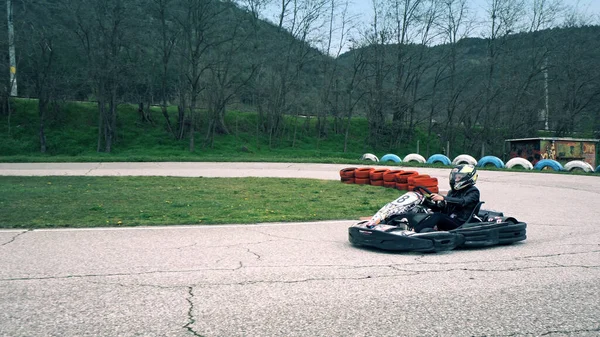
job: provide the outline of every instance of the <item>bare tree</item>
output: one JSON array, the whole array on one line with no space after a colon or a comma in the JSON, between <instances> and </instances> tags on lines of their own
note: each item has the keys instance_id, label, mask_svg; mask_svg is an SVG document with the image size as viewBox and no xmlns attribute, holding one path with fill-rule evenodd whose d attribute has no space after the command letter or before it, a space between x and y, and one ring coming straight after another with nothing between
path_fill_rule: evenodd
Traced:
<instances>
[{"instance_id":1,"label":"bare tree","mask_svg":"<svg viewBox=\"0 0 600 337\"><path fill-rule=\"evenodd\" d=\"M343 93L343 99L342 110L346 112L346 116L344 130L344 141L343 152L346 153L348 149L348 141L350 133L351 123L355 109L367 92L364 90L360 90L363 83L362 82L366 80L365 71L366 63L365 59L366 55L366 50L363 48L350 48L355 50L352 55L352 64L350 76L345 85Z\"/></svg>"},{"instance_id":2,"label":"bare tree","mask_svg":"<svg viewBox=\"0 0 600 337\"><path fill-rule=\"evenodd\" d=\"M395 146L403 137L403 131L407 116L414 107L414 103L412 99L411 89L414 89L413 93L416 94L411 77L413 76L411 66L410 56L409 44L413 42L414 35L417 30L416 25L422 10L423 0L391 0L389 5L390 7L390 13L393 23L393 33L395 37L395 52L394 73L395 77L394 81L393 100L393 127L394 141L392 142Z\"/></svg>"},{"instance_id":3,"label":"bare tree","mask_svg":"<svg viewBox=\"0 0 600 337\"><path fill-rule=\"evenodd\" d=\"M157 49L160 53L160 66L161 71L160 78L161 110L166 122L167 130L175 136L177 135L173 129L167 109L169 93L168 90L168 80L170 72L172 57L177 42L181 32L174 28L174 17L171 8L176 2L176 0L152 0L150 8L151 12L158 22L160 26L160 42Z\"/></svg>"},{"instance_id":4,"label":"bare tree","mask_svg":"<svg viewBox=\"0 0 600 337\"><path fill-rule=\"evenodd\" d=\"M136 5L120 0L111 0L89 1L85 0L75 4L65 3L67 11L71 13L75 20L74 30L78 37L88 64L88 71L97 100L99 113L98 122L98 132L97 151L111 152L113 144L116 138L118 93L125 65L122 58L129 40L128 34L136 30L128 26L131 22L127 20L132 17L129 8Z\"/></svg>"},{"instance_id":5,"label":"bare tree","mask_svg":"<svg viewBox=\"0 0 600 337\"><path fill-rule=\"evenodd\" d=\"M183 13L178 13L177 20L183 33L180 54L181 58L180 79L180 94L179 129L179 138L182 139L187 125L189 135L189 152L195 152L195 138L198 103L201 92L206 88L203 82L203 75L210 66L208 62L207 55L214 46L220 43L222 38L217 36L215 30L219 17L223 10L216 0L183 0ZM189 115L185 119L185 110Z\"/></svg>"},{"instance_id":6,"label":"bare tree","mask_svg":"<svg viewBox=\"0 0 600 337\"><path fill-rule=\"evenodd\" d=\"M437 89L438 80L444 82L445 86L443 98L443 106L444 116L440 140L442 144L446 142L452 142L454 139L454 123L457 112L463 100L463 95L466 91L466 87L470 85L470 80L468 76L459 76L457 69L459 62L459 41L469 36L473 30L474 18L468 4L468 0L443 0L442 4L444 9L440 22L440 29L443 34L442 40L447 46L447 54L444 58L444 62L438 66L435 77L434 88ZM428 133L431 139L431 124Z\"/></svg>"},{"instance_id":7,"label":"bare tree","mask_svg":"<svg viewBox=\"0 0 600 337\"><path fill-rule=\"evenodd\" d=\"M369 141L370 145L375 146L379 143L382 132L385 126L385 108L389 96L388 89L384 86L390 77L390 73L393 68L387 61L389 53L388 44L393 41L393 32L389 24L388 8L379 0L373 0L373 17L368 28L362 34L362 48L366 48L365 61L365 72L366 80L362 83L365 96L364 105L366 109L366 114L369 127Z\"/></svg>"},{"instance_id":8,"label":"bare tree","mask_svg":"<svg viewBox=\"0 0 600 337\"><path fill-rule=\"evenodd\" d=\"M235 57L243 53L243 48L248 46L248 42L252 36L253 32L243 33L241 27L242 21L238 20L231 28L231 35L229 39L216 46L209 56L210 60L209 73L208 106L209 117L208 124L208 130L206 139L212 147L215 135L230 133L225 123L225 116L227 104L231 102L241 90L253 78L258 66L251 61L243 62L236 62Z\"/></svg>"},{"instance_id":9,"label":"bare tree","mask_svg":"<svg viewBox=\"0 0 600 337\"><path fill-rule=\"evenodd\" d=\"M337 0L331 0L329 6L329 14L327 34L322 49L325 55L330 55L333 59L326 57L322 58L321 65L323 76L322 84L320 90L320 104L317 110L317 139L327 136L327 121L329 116L333 114L335 130L339 123L339 105L338 95L340 70L339 57L342 51L347 46L349 33L354 28L353 23L354 18L349 15L349 1L338 2Z\"/></svg>"},{"instance_id":10,"label":"bare tree","mask_svg":"<svg viewBox=\"0 0 600 337\"><path fill-rule=\"evenodd\" d=\"M318 29L324 24L323 17L324 12L327 8L328 0L282 0L278 14L280 41L285 41L285 45L280 56L280 60L273 65L273 71L268 73L263 78L268 89L267 102L266 101L267 116L266 131L269 138L269 146L272 147L274 139L282 130L283 115L288 112L290 106L293 105L291 93L300 86L299 79L303 69L312 56L318 55L310 45L313 32Z\"/></svg>"},{"instance_id":11,"label":"bare tree","mask_svg":"<svg viewBox=\"0 0 600 337\"><path fill-rule=\"evenodd\" d=\"M487 42L487 73L485 78L482 96L483 102L473 115L465 116L461 122L466 123L465 134L470 140L474 136L473 127L481 121L482 129L480 134L484 142L491 143L491 128L495 126L498 116L502 109L500 105L494 104L502 91L502 86L498 79L497 69L500 65L500 57L504 49L508 36L522 29L522 20L524 16L524 4L523 0L489 0L487 11L488 16L486 22L488 25L485 35ZM470 144L474 145L475 140L471 140Z\"/></svg>"},{"instance_id":12,"label":"bare tree","mask_svg":"<svg viewBox=\"0 0 600 337\"><path fill-rule=\"evenodd\" d=\"M507 113L503 119L508 127L510 138L529 135L536 131L539 124L539 117L548 118L548 96L546 90L548 69L548 59L551 54L551 42L544 31L556 24L562 10L561 1L557 0L536 0L525 7L527 36L522 38L523 45L511 45L512 58L519 63L513 66L512 77L507 81L511 84L506 86L505 91L511 99L507 99L508 104ZM521 60L517 54L523 54L525 50L526 59Z\"/></svg>"}]
</instances>

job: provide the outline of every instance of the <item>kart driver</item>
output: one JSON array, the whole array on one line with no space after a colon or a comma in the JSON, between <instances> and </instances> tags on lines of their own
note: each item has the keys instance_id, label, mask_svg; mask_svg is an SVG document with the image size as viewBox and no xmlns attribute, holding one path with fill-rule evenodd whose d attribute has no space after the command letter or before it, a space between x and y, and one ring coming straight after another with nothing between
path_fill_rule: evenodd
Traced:
<instances>
[{"instance_id":1,"label":"kart driver","mask_svg":"<svg viewBox=\"0 0 600 337\"><path fill-rule=\"evenodd\" d=\"M476 168L472 165L458 165L450 171L449 182L451 189L446 196L435 193L431 194L430 198L425 199L426 203L434 212L429 216L414 227L415 232L424 232L434 230L439 230L446 231L454 229L460 226L466 221L478 204L480 200L480 191L474 186L477 180L478 176Z\"/></svg>"}]
</instances>

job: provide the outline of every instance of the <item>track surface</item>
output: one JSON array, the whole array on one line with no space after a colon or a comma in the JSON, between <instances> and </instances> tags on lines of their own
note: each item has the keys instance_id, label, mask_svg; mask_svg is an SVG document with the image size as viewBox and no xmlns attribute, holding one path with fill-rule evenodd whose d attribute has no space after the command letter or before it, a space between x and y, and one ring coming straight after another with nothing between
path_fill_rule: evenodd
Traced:
<instances>
[{"instance_id":1,"label":"track surface","mask_svg":"<svg viewBox=\"0 0 600 337\"><path fill-rule=\"evenodd\" d=\"M156 228L0 231L0 336L598 336L600 332L600 177L567 175L480 171L479 187L487 209L497 209L528 223L528 238L523 244L432 254L393 254L349 246L346 230L355 220L309 223L237 225L203 227L187 226ZM264 176L339 179L338 171L348 165L239 163L95 163L89 164L0 164L0 175L126 175L217 176ZM448 169L416 169L447 182Z\"/></svg>"}]
</instances>

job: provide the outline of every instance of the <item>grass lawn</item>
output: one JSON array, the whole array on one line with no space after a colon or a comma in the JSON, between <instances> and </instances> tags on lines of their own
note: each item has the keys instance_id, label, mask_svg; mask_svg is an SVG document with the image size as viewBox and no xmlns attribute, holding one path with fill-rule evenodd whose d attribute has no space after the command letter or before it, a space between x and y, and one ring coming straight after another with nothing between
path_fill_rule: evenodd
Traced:
<instances>
[{"instance_id":1,"label":"grass lawn","mask_svg":"<svg viewBox=\"0 0 600 337\"><path fill-rule=\"evenodd\" d=\"M357 219L362 216L370 216L386 203L398 197L403 192L393 189L367 185L344 184L338 181L306 179L260 178L191 178L169 177L74 177L52 176L48 177L0 177L0 228L37 228L174 225L202 224L206 225L231 223L246 224L265 222L307 221L342 219Z\"/></svg>"}]
</instances>

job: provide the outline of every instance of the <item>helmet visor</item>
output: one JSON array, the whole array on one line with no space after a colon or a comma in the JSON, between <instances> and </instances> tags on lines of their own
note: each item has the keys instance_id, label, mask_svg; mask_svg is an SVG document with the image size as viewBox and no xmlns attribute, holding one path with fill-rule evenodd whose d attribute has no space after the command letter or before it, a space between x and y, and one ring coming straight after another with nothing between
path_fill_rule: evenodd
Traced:
<instances>
[{"instance_id":1,"label":"helmet visor","mask_svg":"<svg viewBox=\"0 0 600 337\"><path fill-rule=\"evenodd\" d=\"M465 174L460 173L456 173L454 174L453 175L453 180L456 182L458 182L462 180L465 176Z\"/></svg>"}]
</instances>

